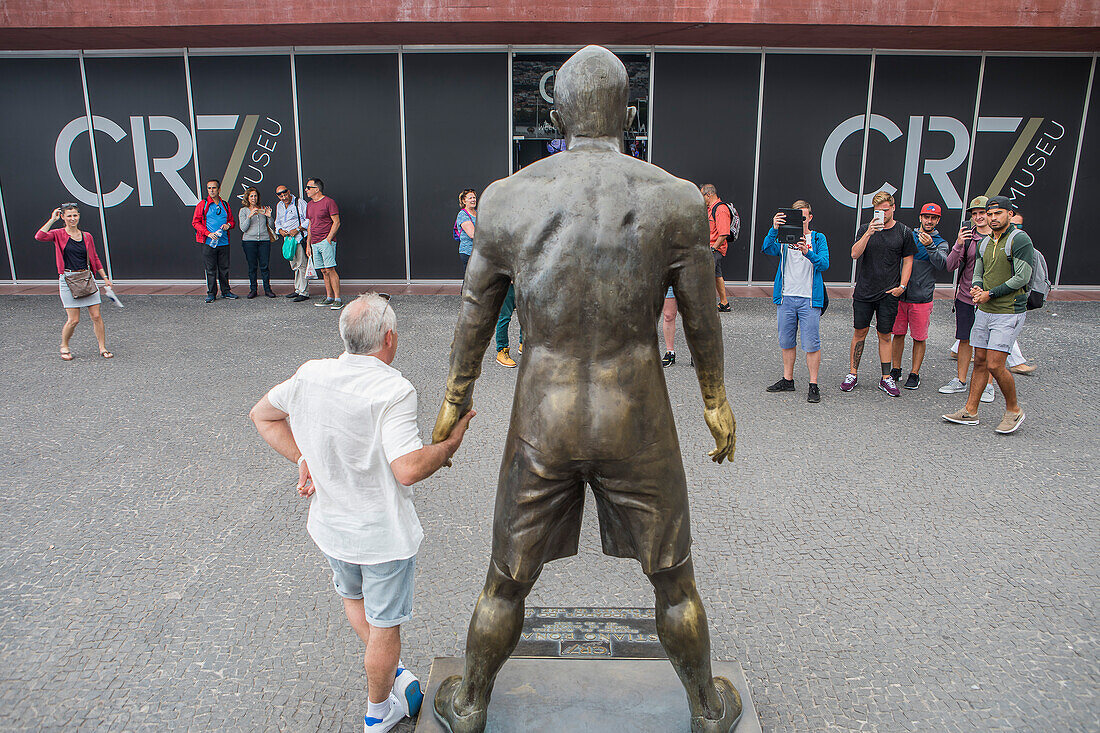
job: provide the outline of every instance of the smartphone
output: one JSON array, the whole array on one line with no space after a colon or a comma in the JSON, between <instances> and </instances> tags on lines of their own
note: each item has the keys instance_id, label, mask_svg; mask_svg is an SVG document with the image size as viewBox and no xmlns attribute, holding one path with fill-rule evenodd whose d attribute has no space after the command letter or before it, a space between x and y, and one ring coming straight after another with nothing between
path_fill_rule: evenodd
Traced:
<instances>
[{"instance_id":1,"label":"smartphone","mask_svg":"<svg viewBox=\"0 0 1100 733\"><path fill-rule=\"evenodd\" d=\"M881 210L875 210L872 218L880 223L884 223L884 212Z\"/></svg>"},{"instance_id":2,"label":"smartphone","mask_svg":"<svg viewBox=\"0 0 1100 733\"><path fill-rule=\"evenodd\" d=\"M972 231L974 227L971 220L966 220L961 224L961 229L968 231Z\"/></svg>"}]
</instances>

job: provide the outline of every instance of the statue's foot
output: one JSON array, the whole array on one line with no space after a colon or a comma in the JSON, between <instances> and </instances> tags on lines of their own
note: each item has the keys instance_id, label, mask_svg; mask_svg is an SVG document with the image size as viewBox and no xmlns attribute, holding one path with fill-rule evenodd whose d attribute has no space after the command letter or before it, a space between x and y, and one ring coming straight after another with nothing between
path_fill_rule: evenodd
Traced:
<instances>
[{"instance_id":1,"label":"statue's foot","mask_svg":"<svg viewBox=\"0 0 1100 733\"><path fill-rule=\"evenodd\" d=\"M455 708L455 699L462 680L461 675L452 675L442 682L434 698L434 708L436 716L443 724L449 733L483 733L486 723L486 713L484 709L470 711L462 715Z\"/></svg>"},{"instance_id":2,"label":"statue's foot","mask_svg":"<svg viewBox=\"0 0 1100 733\"><path fill-rule=\"evenodd\" d=\"M742 713L742 703L738 692L729 680L724 677L714 677L713 681L723 705L721 716L717 719L708 718L702 715L692 716L691 727L692 733L733 733Z\"/></svg>"}]
</instances>

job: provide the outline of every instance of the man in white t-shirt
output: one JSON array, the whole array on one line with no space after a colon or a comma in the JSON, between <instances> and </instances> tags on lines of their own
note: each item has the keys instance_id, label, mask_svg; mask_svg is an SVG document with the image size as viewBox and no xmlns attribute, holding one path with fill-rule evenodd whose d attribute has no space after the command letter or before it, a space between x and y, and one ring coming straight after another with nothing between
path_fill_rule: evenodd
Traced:
<instances>
[{"instance_id":1,"label":"man in white t-shirt","mask_svg":"<svg viewBox=\"0 0 1100 733\"><path fill-rule=\"evenodd\" d=\"M250 415L265 441L283 456L299 464L298 494L312 497L306 530L328 561L349 622L366 647L364 664L368 680L368 708L364 723L368 733L382 733L418 711L423 697L417 679L400 664L400 625L411 617L415 560L423 534L412 500L412 486L447 464L459 447L470 419L463 419L454 433L443 443L423 446L417 424L417 396L413 385L391 366L397 347L396 316L386 297L372 293L360 296L342 311L338 328L347 350L339 358L311 360L302 365L290 379L276 386L252 408Z\"/></svg>"},{"instance_id":2,"label":"man in white t-shirt","mask_svg":"<svg viewBox=\"0 0 1100 733\"><path fill-rule=\"evenodd\" d=\"M809 374L808 402L815 403L820 401L818 376L821 360L819 321L827 301L822 274L829 268L829 256L826 238L822 233L811 230L812 210L810 204L802 199L792 203L792 208L801 210L803 219L801 240L796 243L783 243L778 241L778 228L786 223L786 216L780 211L773 218L773 224L762 245L762 253L780 256L780 261L773 288L773 301L777 306L777 320L779 339L782 354L783 378L766 388L768 392L786 392L795 390L793 378L796 355L796 336L800 334Z\"/></svg>"}]
</instances>

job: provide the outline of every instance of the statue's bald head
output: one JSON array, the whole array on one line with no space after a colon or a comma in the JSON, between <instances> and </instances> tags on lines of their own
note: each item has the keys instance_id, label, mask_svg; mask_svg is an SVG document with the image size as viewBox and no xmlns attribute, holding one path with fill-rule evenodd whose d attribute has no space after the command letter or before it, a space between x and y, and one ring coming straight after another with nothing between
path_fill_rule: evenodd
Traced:
<instances>
[{"instance_id":1,"label":"statue's bald head","mask_svg":"<svg viewBox=\"0 0 1100 733\"><path fill-rule=\"evenodd\" d=\"M628 76L624 65L615 55L603 47L590 45L575 53L557 72L554 85L555 108L560 119L558 126L565 133L574 137L615 137L621 134L628 121Z\"/></svg>"}]
</instances>

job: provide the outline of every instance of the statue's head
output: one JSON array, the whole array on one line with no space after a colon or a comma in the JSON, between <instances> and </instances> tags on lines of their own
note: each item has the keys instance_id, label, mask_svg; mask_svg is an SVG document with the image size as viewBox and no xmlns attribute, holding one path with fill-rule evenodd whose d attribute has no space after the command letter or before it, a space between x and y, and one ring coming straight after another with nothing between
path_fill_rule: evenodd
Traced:
<instances>
[{"instance_id":1,"label":"statue's head","mask_svg":"<svg viewBox=\"0 0 1100 733\"><path fill-rule=\"evenodd\" d=\"M555 108L551 113L552 123L568 138L584 137L593 138L621 137L622 131L632 124L636 109L628 106L628 78L625 66L613 53L600 46L590 45L580 50L567 60L557 72L554 85Z\"/></svg>"}]
</instances>

